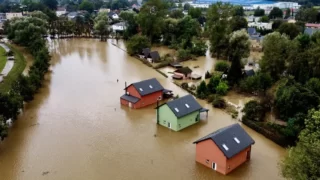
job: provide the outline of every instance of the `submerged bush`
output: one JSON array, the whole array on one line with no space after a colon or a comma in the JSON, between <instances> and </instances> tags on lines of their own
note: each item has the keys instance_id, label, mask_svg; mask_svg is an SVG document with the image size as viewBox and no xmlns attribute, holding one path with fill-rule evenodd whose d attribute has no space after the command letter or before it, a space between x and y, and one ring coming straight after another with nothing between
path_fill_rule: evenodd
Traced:
<instances>
[{"instance_id":1,"label":"submerged bush","mask_svg":"<svg viewBox=\"0 0 320 180\"><path fill-rule=\"evenodd\" d=\"M230 68L230 66L228 62L224 61L218 61L215 65L215 71L219 71L224 72Z\"/></svg>"},{"instance_id":2,"label":"submerged bush","mask_svg":"<svg viewBox=\"0 0 320 180\"><path fill-rule=\"evenodd\" d=\"M218 108L225 108L226 106L226 102L222 97L218 95L214 95L213 98L213 99L212 103L213 107Z\"/></svg>"}]
</instances>

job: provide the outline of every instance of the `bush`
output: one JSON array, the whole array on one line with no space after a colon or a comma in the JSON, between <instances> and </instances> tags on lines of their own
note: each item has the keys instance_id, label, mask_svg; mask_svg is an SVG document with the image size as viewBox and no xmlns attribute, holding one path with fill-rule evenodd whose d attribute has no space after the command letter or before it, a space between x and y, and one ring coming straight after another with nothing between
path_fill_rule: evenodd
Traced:
<instances>
[{"instance_id":1,"label":"bush","mask_svg":"<svg viewBox=\"0 0 320 180\"><path fill-rule=\"evenodd\" d=\"M197 95L197 97L201 99L205 99L208 93L207 86L205 82L206 81L202 81L199 86L198 86L196 91Z\"/></svg>"},{"instance_id":2,"label":"bush","mask_svg":"<svg viewBox=\"0 0 320 180\"><path fill-rule=\"evenodd\" d=\"M189 87L188 83L182 83L181 86L183 89L188 89Z\"/></svg>"},{"instance_id":3,"label":"bush","mask_svg":"<svg viewBox=\"0 0 320 180\"><path fill-rule=\"evenodd\" d=\"M178 53L177 56L177 57L179 61L183 61L191 59L191 55L189 50L181 49L179 49L177 53Z\"/></svg>"},{"instance_id":4,"label":"bush","mask_svg":"<svg viewBox=\"0 0 320 180\"><path fill-rule=\"evenodd\" d=\"M215 96L216 95L213 94L209 95L207 99L208 103L212 103L215 98Z\"/></svg>"},{"instance_id":5,"label":"bush","mask_svg":"<svg viewBox=\"0 0 320 180\"><path fill-rule=\"evenodd\" d=\"M261 73L257 73L256 75L248 77L240 82L240 90L244 92L250 93L259 92L263 92L267 89L272 85L272 79L270 75L269 74Z\"/></svg>"},{"instance_id":6,"label":"bush","mask_svg":"<svg viewBox=\"0 0 320 180\"><path fill-rule=\"evenodd\" d=\"M198 56L205 56L207 49L208 48L205 42L201 40L193 40L193 45L191 49L191 54Z\"/></svg>"},{"instance_id":7,"label":"bush","mask_svg":"<svg viewBox=\"0 0 320 180\"><path fill-rule=\"evenodd\" d=\"M245 114L242 119L243 119L243 121L249 120L254 121L263 121L266 113L264 107L258 102L254 100L252 100L247 103L246 103L244 108L243 108L242 112L246 113Z\"/></svg>"},{"instance_id":8,"label":"bush","mask_svg":"<svg viewBox=\"0 0 320 180\"><path fill-rule=\"evenodd\" d=\"M225 61L218 61L215 65L215 71L219 71L223 72L227 71L230 67L229 63Z\"/></svg>"},{"instance_id":9,"label":"bush","mask_svg":"<svg viewBox=\"0 0 320 180\"><path fill-rule=\"evenodd\" d=\"M145 36L141 35L134 35L133 37L129 39L126 46L127 48L127 52L131 55L139 54L142 50L144 48L150 48L151 46L149 39Z\"/></svg>"},{"instance_id":10,"label":"bush","mask_svg":"<svg viewBox=\"0 0 320 180\"><path fill-rule=\"evenodd\" d=\"M213 98L213 99L212 103L213 107L218 108L225 108L226 106L226 102L222 97L218 95L214 95Z\"/></svg>"},{"instance_id":11,"label":"bush","mask_svg":"<svg viewBox=\"0 0 320 180\"><path fill-rule=\"evenodd\" d=\"M228 82L222 81L221 80L216 88L216 93L220 95L226 95L229 87L227 83Z\"/></svg>"}]
</instances>

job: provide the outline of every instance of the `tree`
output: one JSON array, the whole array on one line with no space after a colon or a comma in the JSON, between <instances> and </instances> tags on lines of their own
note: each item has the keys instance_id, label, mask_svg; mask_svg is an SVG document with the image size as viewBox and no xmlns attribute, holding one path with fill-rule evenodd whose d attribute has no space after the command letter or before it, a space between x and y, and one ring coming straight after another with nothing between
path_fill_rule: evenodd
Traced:
<instances>
[{"instance_id":1,"label":"tree","mask_svg":"<svg viewBox=\"0 0 320 180\"><path fill-rule=\"evenodd\" d=\"M242 118L243 121L263 121L265 116L265 109L258 101L252 100L248 102L247 102L242 110L243 113L244 111L244 114Z\"/></svg>"},{"instance_id":2,"label":"tree","mask_svg":"<svg viewBox=\"0 0 320 180\"><path fill-rule=\"evenodd\" d=\"M231 66L227 76L228 80L231 84L236 83L240 80L242 74L241 59L249 56L250 49L250 45L249 36L246 31L247 30L240 30L232 33L230 38L229 45L230 50L229 51L229 59L232 61Z\"/></svg>"},{"instance_id":3,"label":"tree","mask_svg":"<svg viewBox=\"0 0 320 180\"><path fill-rule=\"evenodd\" d=\"M190 51L191 51L191 54L198 56L205 56L207 49L208 48L205 41L201 40L202 39L198 40L197 38L193 37L192 44L193 44Z\"/></svg>"},{"instance_id":4,"label":"tree","mask_svg":"<svg viewBox=\"0 0 320 180\"><path fill-rule=\"evenodd\" d=\"M222 56L226 57L228 53L229 43L229 35L231 32L229 25L232 18L229 18L233 15L234 9L232 5L228 3L223 3L219 2L210 6L207 12L207 28L209 35L210 47L210 51L213 55L217 56L218 59Z\"/></svg>"},{"instance_id":5,"label":"tree","mask_svg":"<svg viewBox=\"0 0 320 180\"><path fill-rule=\"evenodd\" d=\"M232 32L235 31L243 29L247 29L248 25L248 24L247 20L243 17L239 16L236 16L232 18L230 26Z\"/></svg>"},{"instance_id":6,"label":"tree","mask_svg":"<svg viewBox=\"0 0 320 180\"><path fill-rule=\"evenodd\" d=\"M214 94L212 103L213 107L218 108L225 108L226 106L226 101L219 95L215 95Z\"/></svg>"},{"instance_id":7,"label":"tree","mask_svg":"<svg viewBox=\"0 0 320 180\"><path fill-rule=\"evenodd\" d=\"M319 96L305 87L298 83L296 83L292 80L288 79L286 83L280 85L276 93L275 104L275 106L279 113L281 118L284 120L288 120L288 118L293 117L296 113L300 112L301 113L306 113L311 109L316 107L319 103Z\"/></svg>"},{"instance_id":8,"label":"tree","mask_svg":"<svg viewBox=\"0 0 320 180\"><path fill-rule=\"evenodd\" d=\"M184 6L184 10L188 10L187 11L190 9L191 5L189 3L185 3Z\"/></svg>"},{"instance_id":9,"label":"tree","mask_svg":"<svg viewBox=\"0 0 320 180\"><path fill-rule=\"evenodd\" d=\"M216 72L217 71L225 72L230 68L230 64L228 62L224 61L219 61L217 62L216 63L214 68Z\"/></svg>"},{"instance_id":10,"label":"tree","mask_svg":"<svg viewBox=\"0 0 320 180\"><path fill-rule=\"evenodd\" d=\"M283 18L283 13L281 9L277 7L275 7L270 11L269 16L270 19Z\"/></svg>"},{"instance_id":11,"label":"tree","mask_svg":"<svg viewBox=\"0 0 320 180\"><path fill-rule=\"evenodd\" d=\"M96 33L100 35L100 39L102 40L106 40L110 32L109 30L108 17L106 12L100 12L96 18L94 20L94 29Z\"/></svg>"},{"instance_id":12,"label":"tree","mask_svg":"<svg viewBox=\"0 0 320 180\"><path fill-rule=\"evenodd\" d=\"M144 48L150 48L151 46L149 39L145 36L141 35L134 35L132 38L131 37L127 43L127 50L130 55L132 55L139 54L142 50Z\"/></svg>"},{"instance_id":13,"label":"tree","mask_svg":"<svg viewBox=\"0 0 320 180\"><path fill-rule=\"evenodd\" d=\"M160 0L150 0L144 4L141 8L137 18L137 21L140 26L143 35L147 36L150 40L152 42L153 42L157 41L160 37L162 29L164 22L164 18L167 13L166 12L167 8L167 4Z\"/></svg>"},{"instance_id":14,"label":"tree","mask_svg":"<svg viewBox=\"0 0 320 180\"><path fill-rule=\"evenodd\" d=\"M176 36L177 40L180 45L180 47L184 49L191 48L192 48L193 45L192 40L194 36L196 37L200 35L201 29L200 25L196 19L192 19L191 16L187 16L182 19L178 21L177 28L177 32Z\"/></svg>"},{"instance_id":15,"label":"tree","mask_svg":"<svg viewBox=\"0 0 320 180\"><path fill-rule=\"evenodd\" d=\"M52 10L56 10L57 8L58 3L57 0L41 0L40 2L42 3L50 9Z\"/></svg>"},{"instance_id":16,"label":"tree","mask_svg":"<svg viewBox=\"0 0 320 180\"><path fill-rule=\"evenodd\" d=\"M311 78L311 80L310 78L306 84L306 87L310 90L314 92L319 96L320 96L320 79L318 78Z\"/></svg>"},{"instance_id":17,"label":"tree","mask_svg":"<svg viewBox=\"0 0 320 180\"><path fill-rule=\"evenodd\" d=\"M3 141L5 137L6 138L8 135L8 127L6 126L4 118L0 115L0 140Z\"/></svg>"},{"instance_id":18,"label":"tree","mask_svg":"<svg viewBox=\"0 0 320 180\"><path fill-rule=\"evenodd\" d=\"M267 22L265 23L269 22L269 17L264 15L264 16L261 17L259 21L262 22Z\"/></svg>"},{"instance_id":19,"label":"tree","mask_svg":"<svg viewBox=\"0 0 320 180\"><path fill-rule=\"evenodd\" d=\"M228 84L226 83L228 82L222 81L221 80L216 88L216 93L220 95L226 95L229 88Z\"/></svg>"},{"instance_id":20,"label":"tree","mask_svg":"<svg viewBox=\"0 0 320 180\"><path fill-rule=\"evenodd\" d=\"M205 99L208 93L207 85L206 85L205 81L202 81L199 86L198 86L196 91L197 95L197 97L201 99Z\"/></svg>"},{"instance_id":21,"label":"tree","mask_svg":"<svg viewBox=\"0 0 320 180\"><path fill-rule=\"evenodd\" d=\"M181 11L183 10L174 10L170 12L169 16L172 18L179 19L179 18L183 18L184 16L183 12Z\"/></svg>"},{"instance_id":22,"label":"tree","mask_svg":"<svg viewBox=\"0 0 320 180\"><path fill-rule=\"evenodd\" d=\"M289 39L293 39L301 33L301 29L296 25L292 23L282 23L279 28L278 31L282 34L286 34L291 38Z\"/></svg>"},{"instance_id":23,"label":"tree","mask_svg":"<svg viewBox=\"0 0 320 180\"><path fill-rule=\"evenodd\" d=\"M177 57L179 61L183 61L187 60L191 58L191 55L189 50L187 50L180 48L177 52Z\"/></svg>"},{"instance_id":24,"label":"tree","mask_svg":"<svg viewBox=\"0 0 320 180\"><path fill-rule=\"evenodd\" d=\"M200 8L198 8L190 7L188 11L188 15L195 19L197 19L201 17L202 13Z\"/></svg>"},{"instance_id":25,"label":"tree","mask_svg":"<svg viewBox=\"0 0 320 180\"><path fill-rule=\"evenodd\" d=\"M265 14L265 10L264 9L260 9L260 8L259 6L256 10L255 8L254 15L254 16L258 16L258 17L266 15Z\"/></svg>"},{"instance_id":26,"label":"tree","mask_svg":"<svg viewBox=\"0 0 320 180\"><path fill-rule=\"evenodd\" d=\"M261 67L261 71L265 73L269 73L274 80L278 80L279 78L283 73L286 68L285 67L285 61L289 56L292 47L290 47L290 42L287 36L283 35L282 36L279 32L276 32L266 35L263 41L264 53L260 62Z\"/></svg>"},{"instance_id":27,"label":"tree","mask_svg":"<svg viewBox=\"0 0 320 180\"><path fill-rule=\"evenodd\" d=\"M178 48L179 41L178 43L177 38L179 37L178 30L178 20L176 19L171 18L167 18L166 20L165 18L163 29L164 27L163 34L163 38L162 43L165 45L171 45L169 46L174 47Z\"/></svg>"},{"instance_id":28,"label":"tree","mask_svg":"<svg viewBox=\"0 0 320 180\"><path fill-rule=\"evenodd\" d=\"M237 16L244 16L245 14L244 15L244 10L242 6L235 6L234 9L234 14L232 15Z\"/></svg>"},{"instance_id":29,"label":"tree","mask_svg":"<svg viewBox=\"0 0 320 180\"><path fill-rule=\"evenodd\" d=\"M265 73L258 72L253 76L248 77L243 80L241 80L240 85L241 92L242 91L249 93L260 92L265 92L272 84L272 79L270 75Z\"/></svg>"},{"instance_id":30,"label":"tree","mask_svg":"<svg viewBox=\"0 0 320 180\"><path fill-rule=\"evenodd\" d=\"M283 20L274 20L272 24L272 30L277 30L281 25L282 24L284 23Z\"/></svg>"},{"instance_id":31,"label":"tree","mask_svg":"<svg viewBox=\"0 0 320 180\"><path fill-rule=\"evenodd\" d=\"M207 86L207 88L208 92L212 94L216 93L216 88L219 84L221 78L219 77L221 76L216 75L211 77Z\"/></svg>"},{"instance_id":32,"label":"tree","mask_svg":"<svg viewBox=\"0 0 320 180\"><path fill-rule=\"evenodd\" d=\"M284 159L280 162L281 172L285 178L297 180L303 180L305 179L316 180L320 178L320 160L319 162L320 156L320 125L319 127L320 121L320 111L313 109L309 111L308 116L305 121L306 128L300 132L299 138L300 140L295 147L289 148L288 152Z\"/></svg>"},{"instance_id":33,"label":"tree","mask_svg":"<svg viewBox=\"0 0 320 180\"><path fill-rule=\"evenodd\" d=\"M94 7L93 3L87 0L84 0L84 2L83 0L79 6L80 11L81 10L85 10L89 12L90 13L92 13L94 9Z\"/></svg>"},{"instance_id":34,"label":"tree","mask_svg":"<svg viewBox=\"0 0 320 180\"><path fill-rule=\"evenodd\" d=\"M300 8L295 17L296 19L296 20L305 22L310 23L320 22L319 13L317 9L313 8Z\"/></svg>"},{"instance_id":35,"label":"tree","mask_svg":"<svg viewBox=\"0 0 320 180\"><path fill-rule=\"evenodd\" d=\"M120 18L124 20L126 23L127 27L124 33L124 37L127 39L138 33L138 25L136 21L136 15L137 17L136 13L127 11L122 11L120 14Z\"/></svg>"}]
</instances>

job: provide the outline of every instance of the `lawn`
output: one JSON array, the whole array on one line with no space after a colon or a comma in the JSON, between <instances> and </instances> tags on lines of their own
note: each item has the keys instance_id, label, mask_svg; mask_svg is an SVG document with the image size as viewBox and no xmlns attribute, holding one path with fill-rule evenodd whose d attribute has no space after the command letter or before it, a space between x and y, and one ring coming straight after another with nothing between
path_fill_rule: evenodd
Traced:
<instances>
[{"instance_id":1,"label":"lawn","mask_svg":"<svg viewBox=\"0 0 320 180\"><path fill-rule=\"evenodd\" d=\"M3 68L4 68L7 61L6 53L4 48L0 47L0 74L2 72Z\"/></svg>"},{"instance_id":2,"label":"lawn","mask_svg":"<svg viewBox=\"0 0 320 180\"><path fill-rule=\"evenodd\" d=\"M7 45L11 50L14 54L15 60L14 65L10 72L9 73L4 79L4 80L0 85L0 92L8 92L11 88L12 83L13 83L24 70L26 66L26 62L24 57L21 52L16 49L12 46L8 44Z\"/></svg>"}]
</instances>

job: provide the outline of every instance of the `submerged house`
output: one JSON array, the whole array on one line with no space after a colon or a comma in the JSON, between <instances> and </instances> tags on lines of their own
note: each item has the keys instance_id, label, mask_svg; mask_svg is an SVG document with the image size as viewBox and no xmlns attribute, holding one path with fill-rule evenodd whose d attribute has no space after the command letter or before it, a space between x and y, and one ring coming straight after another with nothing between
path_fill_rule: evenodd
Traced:
<instances>
[{"instance_id":1,"label":"submerged house","mask_svg":"<svg viewBox=\"0 0 320 180\"><path fill-rule=\"evenodd\" d=\"M175 71L174 70L174 74L173 78L178 79L179 79L180 76L180 79L187 79L191 77L192 70L188 67L183 67L181 68L180 68Z\"/></svg>"},{"instance_id":2,"label":"submerged house","mask_svg":"<svg viewBox=\"0 0 320 180\"><path fill-rule=\"evenodd\" d=\"M231 125L220 129L194 142L196 145L196 161L216 171L225 175L229 173L235 169L242 164L249 160L251 155L251 147L255 142L238 123Z\"/></svg>"},{"instance_id":3,"label":"submerged house","mask_svg":"<svg viewBox=\"0 0 320 180\"><path fill-rule=\"evenodd\" d=\"M181 130L194 124L200 121L200 112L204 111L208 111L207 109L203 109L200 105L195 99L192 95L187 95L182 97L168 102L157 107L157 123L172 130L177 131Z\"/></svg>"},{"instance_id":4,"label":"submerged house","mask_svg":"<svg viewBox=\"0 0 320 180\"><path fill-rule=\"evenodd\" d=\"M157 103L157 101L162 100L163 96L164 95L172 92L169 90L164 89L160 83L158 82L156 78L151 78L153 79L149 79L142 81L130 84L130 85L125 87L125 94L120 97L120 101L122 105L128 106L131 108L137 109L140 108Z\"/></svg>"}]
</instances>

